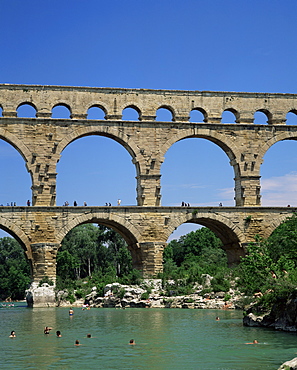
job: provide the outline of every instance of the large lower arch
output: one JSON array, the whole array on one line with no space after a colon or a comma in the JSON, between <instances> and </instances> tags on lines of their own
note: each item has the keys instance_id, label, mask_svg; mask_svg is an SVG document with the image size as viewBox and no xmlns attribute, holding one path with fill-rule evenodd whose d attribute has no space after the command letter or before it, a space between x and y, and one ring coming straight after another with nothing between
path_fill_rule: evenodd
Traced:
<instances>
[{"instance_id":1,"label":"large lower arch","mask_svg":"<svg viewBox=\"0 0 297 370\"><path fill-rule=\"evenodd\" d=\"M213 213L205 214L206 213L193 212L195 213L182 214L179 218L173 219L168 228L169 233L168 236L179 226L184 223L192 223L199 224L208 228L215 233L218 238L222 241L223 247L222 247L226 252L228 260L228 264L231 266L240 262L240 257L244 256L245 254L244 246L247 242L246 238L244 234L237 224L233 223L227 218L223 216Z\"/></svg>"},{"instance_id":2,"label":"large lower arch","mask_svg":"<svg viewBox=\"0 0 297 370\"><path fill-rule=\"evenodd\" d=\"M18 242L24 251L24 252L26 259L29 263L31 274L31 278L33 278L33 265L34 263L32 254L31 243L28 237L23 231L22 229L17 226L14 222L3 217L0 217L0 229L1 229L6 232Z\"/></svg>"},{"instance_id":3,"label":"large lower arch","mask_svg":"<svg viewBox=\"0 0 297 370\"><path fill-rule=\"evenodd\" d=\"M99 224L113 229L117 232L123 237L127 244L132 257L133 267L142 270L143 264L141 253L141 250L139 246L139 240L141 239L141 235L139 231L131 224L123 218L117 215L108 214L104 213L93 213L91 214L84 214L75 218L70 221L62 228L57 236L57 241L60 245L63 239L70 230L79 225L89 223Z\"/></svg>"},{"instance_id":4,"label":"large lower arch","mask_svg":"<svg viewBox=\"0 0 297 370\"><path fill-rule=\"evenodd\" d=\"M0 228L9 234L18 241L18 242L22 247L23 248L26 255L28 259L32 258L30 245L31 243L28 237L21 228L20 228L11 220L9 220L4 217L0 217Z\"/></svg>"}]
</instances>

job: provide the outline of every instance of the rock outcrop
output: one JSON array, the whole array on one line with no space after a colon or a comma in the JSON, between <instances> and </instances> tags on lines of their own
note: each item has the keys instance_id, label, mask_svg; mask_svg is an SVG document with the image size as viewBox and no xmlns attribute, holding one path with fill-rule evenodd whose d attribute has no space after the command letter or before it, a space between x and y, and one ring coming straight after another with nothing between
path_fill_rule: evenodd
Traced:
<instances>
[{"instance_id":1,"label":"rock outcrop","mask_svg":"<svg viewBox=\"0 0 297 370\"><path fill-rule=\"evenodd\" d=\"M175 296L175 292L171 291L171 295L165 295L165 291L161 288L161 280L155 279L145 281L143 285L139 286L133 286L123 285L116 283L106 285L104 291L104 295L98 293L96 287L93 287L92 292L86 296L84 303L89 305L91 307L105 307L126 308L130 307L147 308L173 308L196 309L233 309L238 308L238 302L241 297L237 292L230 290L228 293L230 299L226 302L225 298L227 293L223 292L201 294L203 286L198 286L194 294Z\"/></svg>"},{"instance_id":2,"label":"rock outcrop","mask_svg":"<svg viewBox=\"0 0 297 370\"><path fill-rule=\"evenodd\" d=\"M270 312L260 314L256 314L254 306L250 308L247 313L243 320L243 325L248 326L269 327L278 330L288 331L293 332L297 332L297 298L286 300L281 300L281 299L274 304Z\"/></svg>"},{"instance_id":3,"label":"rock outcrop","mask_svg":"<svg viewBox=\"0 0 297 370\"><path fill-rule=\"evenodd\" d=\"M296 370L297 368L297 358L295 358L289 361L287 361L281 365L278 369L279 370Z\"/></svg>"},{"instance_id":4,"label":"rock outcrop","mask_svg":"<svg viewBox=\"0 0 297 370\"><path fill-rule=\"evenodd\" d=\"M56 305L56 299L55 295L54 286L48 285L50 284L45 283L40 286L39 285L39 284L33 282L29 288L25 293L26 295L26 299L28 307L55 307Z\"/></svg>"}]
</instances>

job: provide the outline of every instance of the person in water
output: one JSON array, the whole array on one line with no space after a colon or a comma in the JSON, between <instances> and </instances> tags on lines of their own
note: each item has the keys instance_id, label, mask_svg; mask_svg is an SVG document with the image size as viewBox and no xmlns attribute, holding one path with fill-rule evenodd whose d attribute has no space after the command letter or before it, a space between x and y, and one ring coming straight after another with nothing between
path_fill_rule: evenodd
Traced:
<instances>
[{"instance_id":1,"label":"person in water","mask_svg":"<svg viewBox=\"0 0 297 370\"><path fill-rule=\"evenodd\" d=\"M76 340L75 342L75 346L79 346L80 344L79 340Z\"/></svg>"},{"instance_id":2,"label":"person in water","mask_svg":"<svg viewBox=\"0 0 297 370\"><path fill-rule=\"evenodd\" d=\"M129 341L129 345L135 345L136 344L134 340L135 339L132 339Z\"/></svg>"},{"instance_id":3,"label":"person in water","mask_svg":"<svg viewBox=\"0 0 297 370\"><path fill-rule=\"evenodd\" d=\"M72 316L74 313L74 311L71 307L69 311L69 316Z\"/></svg>"},{"instance_id":4,"label":"person in water","mask_svg":"<svg viewBox=\"0 0 297 370\"><path fill-rule=\"evenodd\" d=\"M47 326L44 328L44 334L50 334L50 330L52 330L52 328Z\"/></svg>"},{"instance_id":5,"label":"person in water","mask_svg":"<svg viewBox=\"0 0 297 370\"><path fill-rule=\"evenodd\" d=\"M61 332L60 331L56 331L56 336L58 337L62 337Z\"/></svg>"},{"instance_id":6,"label":"person in water","mask_svg":"<svg viewBox=\"0 0 297 370\"><path fill-rule=\"evenodd\" d=\"M256 339L254 340L252 341L254 342L246 343L247 344L258 344L259 343Z\"/></svg>"},{"instance_id":7,"label":"person in water","mask_svg":"<svg viewBox=\"0 0 297 370\"><path fill-rule=\"evenodd\" d=\"M87 334L87 338L91 338L91 334Z\"/></svg>"},{"instance_id":8,"label":"person in water","mask_svg":"<svg viewBox=\"0 0 297 370\"><path fill-rule=\"evenodd\" d=\"M9 337L11 338L15 338L16 336L15 331L11 331L11 333Z\"/></svg>"}]
</instances>

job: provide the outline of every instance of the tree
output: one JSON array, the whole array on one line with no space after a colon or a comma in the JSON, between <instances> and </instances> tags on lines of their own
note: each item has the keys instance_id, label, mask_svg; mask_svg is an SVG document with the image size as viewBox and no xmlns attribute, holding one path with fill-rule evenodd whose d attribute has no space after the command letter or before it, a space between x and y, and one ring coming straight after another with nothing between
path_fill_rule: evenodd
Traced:
<instances>
[{"instance_id":1,"label":"tree","mask_svg":"<svg viewBox=\"0 0 297 370\"><path fill-rule=\"evenodd\" d=\"M0 238L0 295L1 299L5 299L10 297L14 300L24 299L25 291L30 283L31 278L30 277L30 267L24 253L23 249L15 239L9 237Z\"/></svg>"},{"instance_id":2,"label":"tree","mask_svg":"<svg viewBox=\"0 0 297 370\"><path fill-rule=\"evenodd\" d=\"M113 230L101 225L96 226L92 224L84 224L76 227L69 232L64 239L57 257L57 274L61 280L70 279L77 279L89 277L96 275L97 279L100 276L108 276L114 279L128 275L132 269L132 260L131 255L124 240L118 233Z\"/></svg>"},{"instance_id":3,"label":"tree","mask_svg":"<svg viewBox=\"0 0 297 370\"><path fill-rule=\"evenodd\" d=\"M268 239L269 247L269 253L274 262L278 261L282 256L286 256L286 260L287 259L293 262L296 267L297 261L297 214L293 214L293 216L286 219L281 225L277 227Z\"/></svg>"}]
</instances>

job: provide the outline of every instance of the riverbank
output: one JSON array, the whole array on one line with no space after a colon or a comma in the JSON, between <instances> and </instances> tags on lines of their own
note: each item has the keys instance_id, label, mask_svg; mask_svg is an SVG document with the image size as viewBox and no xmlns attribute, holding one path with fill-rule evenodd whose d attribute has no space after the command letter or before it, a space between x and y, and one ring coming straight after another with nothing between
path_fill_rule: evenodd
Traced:
<instances>
[{"instance_id":1,"label":"riverbank","mask_svg":"<svg viewBox=\"0 0 297 370\"><path fill-rule=\"evenodd\" d=\"M134 286L124 285L117 283L109 284L105 286L103 293L98 292L96 287L92 287L92 292L83 299L79 299L74 302L69 302L65 296L64 292L58 292L57 297L57 306L67 306L80 307L86 304L88 307L105 308L172 308L195 309L243 309L243 297L238 291L231 289L227 292L205 292L205 286L197 285L192 294L182 295L177 295L174 290L168 292L162 288L162 283L160 279L147 279L140 285Z\"/></svg>"}]
</instances>

